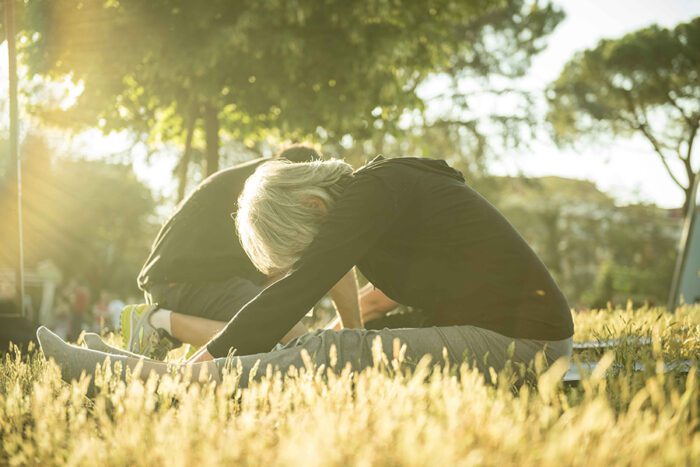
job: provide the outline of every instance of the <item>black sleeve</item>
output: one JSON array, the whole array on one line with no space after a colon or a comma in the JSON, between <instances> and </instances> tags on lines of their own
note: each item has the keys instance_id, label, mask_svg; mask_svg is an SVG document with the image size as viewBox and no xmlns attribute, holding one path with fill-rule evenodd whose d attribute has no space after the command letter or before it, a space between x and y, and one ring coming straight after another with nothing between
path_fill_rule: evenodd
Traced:
<instances>
[{"instance_id":1,"label":"black sleeve","mask_svg":"<svg viewBox=\"0 0 700 467\"><path fill-rule=\"evenodd\" d=\"M215 357L226 357L230 349L235 349L237 355L247 355L269 351L316 303L337 282L360 260L395 220L406 200L398 191L396 184L387 184L382 178L372 174L358 174L345 190L321 227L317 236L291 270L284 278L269 286L237 313L222 331L207 346L208 352Z\"/></svg>"}]
</instances>

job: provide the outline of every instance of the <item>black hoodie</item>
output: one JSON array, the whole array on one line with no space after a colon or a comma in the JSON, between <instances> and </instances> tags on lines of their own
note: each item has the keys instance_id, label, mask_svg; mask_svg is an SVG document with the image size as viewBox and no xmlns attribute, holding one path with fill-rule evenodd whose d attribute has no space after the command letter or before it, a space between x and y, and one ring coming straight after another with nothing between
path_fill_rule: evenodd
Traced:
<instances>
[{"instance_id":1,"label":"black hoodie","mask_svg":"<svg viewBox=\"0 0 700 467\"><path fill-rule=\"evenodd\" d=\"M267 280L253 265L243 250L238 238L231 213L236 210L236 201L243 189L245 182L266 159L260 158L216 173L204 180L177 208L160 230L154 242L147 260L138 276L138 285L144 291L157 284L180 283L204 283L227 280L234 276L245 278L260 285Z\"/></svg>"},{"instance_id":2,"label":"black hoodie","mask_svg":"<svg viewBox=\"0 0 700 467\"><path fill-rule=\"evenodd\" d=\"M409 158L387 159L377 158L357 171L328 215L317 236L288 274L246 305L229 323L222 333L208 345L208 351L215 357L226 356L232 347L239 356L268 351L354 265L377 287L397 302L431 311L437 326L472 325L489 329L514 338L558 340L573 336L573 325L567 301L544 265L513 227L491 204L465 184L463 175L440 160Z\"/></svg>"}]
</instances>

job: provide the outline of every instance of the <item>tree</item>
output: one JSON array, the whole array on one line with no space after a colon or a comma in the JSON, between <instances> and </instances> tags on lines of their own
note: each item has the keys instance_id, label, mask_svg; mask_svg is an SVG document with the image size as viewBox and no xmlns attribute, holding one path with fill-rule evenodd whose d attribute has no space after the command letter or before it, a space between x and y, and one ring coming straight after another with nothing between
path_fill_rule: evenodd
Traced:
<instances>
[{"instance_id":1,"label":"tree","mask_svg":"<svg viewBox=\"0 0 700 467\"><path fill-rule=\"evenodd\" d=\"M508 218L533 248L552 273L573 307L578 309L590 307L604 307L609 301L623 305L629 298L638 304L649 303L661 304L665 301L668 283L673 269L674 245L677 240L677 220L667 211L652 205L616 206L612 198L599 190L591 182L557 177L526 178L518 177L488 177L474 181L474 185Z\"/></svg>"},{"instance_id":2,"label":"tree","mask_svg":"<svg viewBox=\"0 0 700 467\"><path fill-rule=\"evenodd\" d=\"M685 209L691 202L693 184L698 176L697 162L693 158L697 151L695 142L700 124L700 17L670 29L653 26L629 34L619 39L602 41L594 48L576 54L548 90L550 108L548 118L552 125L555 138L559 143L567 144L583 137L597 138L605 134L616 136L640 135L645 138L658 156L664 168L675 184L685 192Z\"/></svg>"},{"instance_id":3,"label":"tree","mask_svg":"<svg viewBox=\"0 0 700 467\"><path fill-rule=\"evenodd\" d=\"M581 307L587 304L581 299L594 279L598 265L610 254L606 246L607 221L614 213L614 204L611 198L597 189L592 182L555 177L529 178L515 177L493 177L477 181L475 185L513 224L537 253L558 282L573 307Z\"/></svg>"},{"instance_id":4,"label":"tree","mask_svg":"<svg viewBox=\"0 0 700 467\"><path fill-rule=\"evenodd\" d=\"M28 269L35 269L41 261L49 259L60 269L65 279L78 278L90 285L95 293L107 289L126 295L137 291L134 278L142 264L144 256L158 228L151 220L155 204L152 194L146 186L136 178L130 166L96 161L53 157L51 150L40 136L30 134L23 145L22 150L25 157L24 188L25 260ZM11 212L13 199L14 183L3 183L0 187L0 212ZM0 224L0 243L4 244L11 235L11 222ZM14 264L8 248L0 250L0 267ZM13 174L3 173L0 165L1 181L10 181Z\"/></svg>"},{"instance_id":5,"label":"tree","mask_svg":"<svg viewBox=\"0 0 700 467\"><path fill-rule=\"evenodd\" d=\"M312 137L323 141L339 141L346 135L362 141L378 133L402 133L399 123L407 110L423 110L424 103L415 91L426 77L439 72L454 77L520 73L563 15L550 4L524 0L482 1L400 1L292 0L248 1L114 0L28 0L25 24L26 45L23 50L33 73L54 78L69 75L83 86L82 94L70 109L40 109L45 119L63 126L99 126L105 131L124 128L149 136L152 141L174 141L185 145L180 172L185 174L191 145L206 145L206 167L209 174L217 168L220 134L252 143L271 133L282 138Z\"/></svg>"}]
</instances>

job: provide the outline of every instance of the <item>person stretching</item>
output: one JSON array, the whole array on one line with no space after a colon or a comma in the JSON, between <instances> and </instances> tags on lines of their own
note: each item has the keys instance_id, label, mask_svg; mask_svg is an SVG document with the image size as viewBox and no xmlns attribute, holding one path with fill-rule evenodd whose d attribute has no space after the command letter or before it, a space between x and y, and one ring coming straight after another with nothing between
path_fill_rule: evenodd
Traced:
<instances>
[{"instance_id":1,"label":"person stretching","mask_svg":"<svg viewBox=\"0 0 700 467\"><path fill-rule=\"evenodd\" d=\"M242 306L256 296L273 279L259 272L247 257L235 235L235 227L231 213L235 211L235 201L239 196L248 177L260 166L271 159L259 158L218 172L204 180L176 209L159 231L137 280L139 288L144 292L146 303L125 306L120 317L122 344L128 351L162 361L168 352L184 343L200 347L217 334ZM357 291L353 272L339 281L330 294L340 318L340 327L360 327ZM273 156L295 162L321 160L320 154L311 147L304 145L291 145ZM306 328L296 323L280 341L284 343L306 332ZM370 313L377 307L367 306ZM377 293L366 296L369 301Z\"/></svg>"},{"instance_id":2,"label":"person stretching","mask_svg":"<svg viewBox=\"0 0 700 467\"><path fill-rule=\"evenodd\" d=\"M492 205L466 184L462 175L440 160L412 158L377 159L354 172L345 162L334 160L295 164L280 160L262 164L248 180L239 199L236 224L244 250L261 273L281 277L244 306L212 340L188 361L182 368L207 368L216 380L227 363L242 367L244 374L257 363L281 370L304 366L303 355L308 354L314 363L359 370L373 364L371 347L376 342L389 357L400 347L408 365L430 356L434 362L468 362L490 379L490 368L500 371L508 361L528 366L540 352L548 362L571 355L573 324L568 302L542 262L513 227ZM431 311L435 328L368 330L364 329L322 330L296 339L279 351L270 350L319 298L355 266L391 300ZM66 346L41 331L42 349L73 377L77 370L90 372L108 354ZM150 364L149 371L163 372L165 364ZM129 367L139 361L121 356Z\"/></svg>"}]
</instances>

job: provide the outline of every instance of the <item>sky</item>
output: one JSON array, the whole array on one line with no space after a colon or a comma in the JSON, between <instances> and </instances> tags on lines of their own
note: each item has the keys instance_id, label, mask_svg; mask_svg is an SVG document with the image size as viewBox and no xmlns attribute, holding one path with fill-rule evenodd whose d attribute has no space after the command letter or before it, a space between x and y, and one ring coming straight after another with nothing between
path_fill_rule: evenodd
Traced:
<instances>
[{"instance_id":1,"label":"sky","mask_svg":"<svg viewBox=\"0 0 700 467\"><path fill-rule=\"evenodd\" d=\"M591 180L601 189L611 194L622 203L642 201L655 203L665 207L679 207L683 201L683 193L665 172L659 159L642 138L630 138L589 148L564 149L558 148L550 141L544 140L536 141L528 150L508 152L491 163L489 168L492 173L499 175L513 175L520 174L533 176L554 175ZM534 89L541 89L556 78L564 65L575 52L595 46L601 38L614 38L655 23L666 27L670 27L700 15L700 0L561 0L553 2L565 11L566 17L550 37L547 48L535 58L526 80Z\"/></svg>"},{"instance_id":2,"label":"sky","mask_svg":"<svg viewBox=\"0 0 700 467\"><path fill-rule=\"evenodd\" d=\"M652 202L664 207L677 207L682 204L683 194L664 171L661 162L642 138L621 139L601 145L568 149L557 148L544 134L526 149L505 151L489 163L489 171L496 175L517 175L534 176L555 175L594 181L598 187L614 196L619 203ZM620 37L626 33L656 23L668 28L700 15L700 0L556 0L553 2L565 11L566 17L550 37L547 48L534 59L531 70L522 82L528 89L540 90L557 77L563 66L576 51L595 46L600 39ZM134 166L138 176L160 194L167 196L173 193L172 170L173 158L163 155L146 158L145 151L137 148L133 151ZM123 135L102 136L95 130L78 137L70 146L72 150L99 157L120 152L129 148L129 143ZM0 48L0 83L7 83L6 47ZM56 141L61 140L61 135L55 135Z\"/></svg>"}]
</instances>

